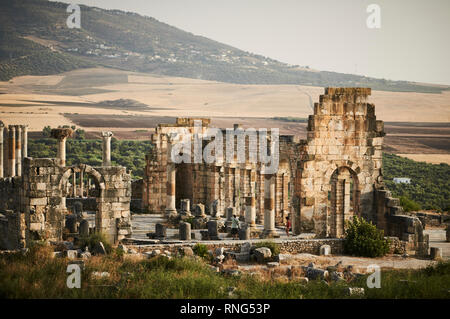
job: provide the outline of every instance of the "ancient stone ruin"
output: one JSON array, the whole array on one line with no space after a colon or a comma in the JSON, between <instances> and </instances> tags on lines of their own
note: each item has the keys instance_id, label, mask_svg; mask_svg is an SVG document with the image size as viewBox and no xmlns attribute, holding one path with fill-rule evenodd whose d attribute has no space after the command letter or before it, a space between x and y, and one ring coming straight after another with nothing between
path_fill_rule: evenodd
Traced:
<instances>
[{"instance_id":1,"label":"ancient stone ruin","mask_svg":"<svg viewBox=\"0 0 450 319\"><path fill-rule=\"evenodd\" d=\"M218 239L219 221L225 217L223 228L229 230L232 215L236 214L245 224L245 230L240 235L243 239L279 237L276 226L283 226L288 215L293 223L293 234L314 233L316 238L343 238L345 221L355 216L362 217L383 229L386 236L394 236L404 241L419 255L428 255L428 239L418 218L404 215L398 199L393 198L383 183L382 148L384 133L383 122L376 119L374 105L367 101L372 90L365 88L326 88L318 103L314 104L314 114L309 116L306 141L291 135L280 135L279 140L279 164L276 171L268 175L264 164L250 161L250 137L222 141L223 150L245 146L246 154L243 162L236 157L230 161L176 163L172 161L171 152L176 139L184 138L183 131L191 140L202 138L210 127L210 119L178 118L175 124L159 124L151 138L153 146L151 153L147 155L143 181L134 183L133 192L142 199L142 210L151 213L163 213L168 220L179 219L180 239L191 240L191 224L182 222L191 219L209 229L204 236L210 240ZM111 166L110 132L103 132L103 161L100 167L85 165L66 166L65 140L73 133L70 129L54 129L51 135L59 141L57 159L34 159L27 156L27 126L11 125L7 128L0 126L0 214L0 245L4 250L25 247L30 240L41 239L57 241L62 239L64 228L70 228L70 232L103 232L115 243L131 235L130 203L132 196L131 178L125 167ZM90 228L78 217L66 224L69 202L92 206L96 213L95 226ZM257 149L264 149L276 138L270 133L265 140L257 139ZM165 236L166 230L160 227L153 237ZM200 122L200 132L195 132L195 122ZM238 131L242 128L236 123L233 131ZM262 231L257 230L257 225L264 225Z\"/></svg>"},{"instance_id":2,"label":"ancient stone ruin","mask_svg":"<svg viewBox=\"0 0 450 319\"><path fill-rule=\"evenodd\" d=\"M286 215L292 217L294 234L313 232L319 238L343 238L345 221L357 215L372 222L389 236L394 236L410 242L416 249L427 247L427 238L424 238L422 226L417 218L403 215L398 199L393 198L383 184L382 161L382 148L384 133L384 123L376 118L374 105L367 102L372 89L366 88L326 88L325 93L314 106L314 114L309 116L306 141L291 135L281 135L279 142L280 157L278 171L274 174L264 174L262 165L249 162L244 163L219 161L211 164L203 163L172 163L170 156L173 140L170 135L179 135L180 127L188 133L193 133L195 120L202 122L201 135L210 127L210 119L178 118L175 124L159 124L151 138L154 147L152 153L146 156L147 163L143 183L142 200L143 210L152 213L165 213L168 217L176 215L177 210L182 211L183 202L188 199L192 205L205 204L207 214L214 216L225 216L227 209L233 208L250 228L257 223L265 224L261 237L276 237L275 227L284 224ZM245 143L247 152L249 143L246 138ZM235 130L241 127L235 123ZM226 140L222 143L225 151ZM234 142L236 147L237 137Z\"/></svg>"},{"instance_id":3,"label":"ancient stone ruin","mask_svg":"<svg viewBox=\"0 0 450 319\"><path fill-rule=\"evenodd\" d=\"M42 158L38 159L27 157L27 147L26 126L10 126L6 128L0 125L0 138L6 130L7 139L0 139L2 143L0 160L7 157L9 161L0 161L2 165L1 173L5 176L0 181L0 211L3 215L0 221L0 246L4 249L13 249L26 247L31 240L39 240L58 241L62 240L64 228L66 224L66 216L70 213L67 205L68 201L83 203L95 198L94 204L96 210L94 231L105 233L112 242L116 242L131 234L130 213L131 183L131 177L126 171L126 167L108 166L93 167L83 164L66 167L66 140L72 133L71 129L64 128L52 130L51 135L58 140L58 151L57 158ZM103 162L110 164L110 158L109 147L105 147ZM81 222L80 230L86 233L86 223ZM71 226L74 231L78 227ZM108 139L104 144L110 143Z\"/></svg>"}]
</instances>

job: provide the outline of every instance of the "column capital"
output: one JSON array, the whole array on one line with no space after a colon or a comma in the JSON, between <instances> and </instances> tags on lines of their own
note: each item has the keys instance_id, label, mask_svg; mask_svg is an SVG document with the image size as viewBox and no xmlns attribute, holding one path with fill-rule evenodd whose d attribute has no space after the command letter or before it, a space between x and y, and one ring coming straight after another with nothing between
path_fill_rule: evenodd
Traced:
<instances>
[{"instance_id":1,"label":"column capital","mask_svg":"<svg viewBox=\"0 0 450 319\"><path fill-rule=\"evenodd\" d=\"M51 130L51 137L56 138L54 139L62 140L72 136L73 132L74 131L70 128L57 128Z\"/></svg>"},{"instance_id":2,"label":"column capital","mask_svg":"<svg viewBox=\"0 0 450 319\"><path fill-rule=\"evenodd\" d=\"M102 131L101 135L103 135L101 136L105 138L109 137L112 137L114 135L113 132L109 131Z\"/></svg>"}]
</instances>

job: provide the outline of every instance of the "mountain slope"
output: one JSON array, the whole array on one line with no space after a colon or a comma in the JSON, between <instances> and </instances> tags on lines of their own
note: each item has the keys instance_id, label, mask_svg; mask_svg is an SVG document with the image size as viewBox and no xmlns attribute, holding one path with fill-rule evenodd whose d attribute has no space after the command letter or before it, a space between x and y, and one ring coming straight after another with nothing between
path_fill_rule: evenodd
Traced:
<instances>
[{"instance_id":1,"label":"mountain slope","mask_svg":"<svg viewBox=\"0 0 450 319\"><path fill-rule=\"evenodd\" d=\"M402 81L390 81L334 72L320 72L290 65L258 55L252 54L181 30L151 18L132 13L115 10L107 10L91 7L81 6L81 29L69 29L66 25L66 20L69 15L66 11L68 4L41 0L3 0L0 5L0 80L8 80L14 76L28 74L34 75L51 74L85 67L102 66L134 71L243 84L297 84L317 86L359 86L388 91L409 91L438 93L442 91L443 87L424 85Z\"/></svg>"}]
</instances>

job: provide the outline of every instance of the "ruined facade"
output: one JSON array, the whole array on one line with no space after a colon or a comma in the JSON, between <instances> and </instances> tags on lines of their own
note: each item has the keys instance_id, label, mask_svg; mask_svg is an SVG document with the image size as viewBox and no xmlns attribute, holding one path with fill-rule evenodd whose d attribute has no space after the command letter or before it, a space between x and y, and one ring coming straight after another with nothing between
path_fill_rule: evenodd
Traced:
<instances>
[{"instance_id":1,"label":"ruined facade","mask_svg":"<svg viewBox=\"0 0 450 319\"><path fill-rule=\"evenodd\" d=\"M210 164L194 162L194 151L191 155L192 159L191 163L173 163L170 158L171 142L171 133L179 134L181 128L194 137L194 121L201 121L201 135L205 135L210 125L210 119L178 118L175 124L159 124L151 138L154 146L151 154L147 155L142 200L144 208L147 212L162 213L179 209L183 199L189 199L191 205L204 204L206 213L216 216L224 216L226 207L234 207L238 215L245 217L248 210L247 219L256 222L264 222L265 198L264 180L268 175L263 174L263 165L249 161L249 137L245 138L246 158L245 163L240 163L235 154L235 159L229 163L222 158L215 162ZM281 224L289 211L292 192L291 175L291 167L288 157L284 156L280 160L278 172L270 175L270 179L274 185L273 204L277 224ZM294 138L290 136L280 136L280 148L286 150L284 154L291 154L288 150L295 146ZM234 149L237 150L238 142L237 136L234 141ZM223 148L225 151L227 140L223 138ZM239 125L235 125L234 129L239 129ZM258 139L257 148L261 147ZM204 151L206 143L202 144ZM226 132L222 130L225 137Z\"/></svg>"},{"instance_id":2,"label":"ruined facade","mask_svg":"<svg viewBox=\"0 0 450 319\"><path fill-rule=\"evenodd\" d=\"M56 129L52 131L52 136L58 140L58 154L57 158L34 159L27 156L26 143L20 143L24 147L18 152L14 152L20 140L20 126L9 126L8 131L9 141L1 140L9 146L9 160L7 164L3 163L5 177L0 179L0 236L0 248L11 249L26 247L31 240L42 240L57 241L62 240L66 217L70 213L66 203L66 198L77 198L82 199L89 196L95 196L96 204L95 231L104 233L113 243L131 234L130 213L131 185L131 177L126 171L126 167L109 166L93 167L83 164L72 166L65 166L65 141L72 133L70 129ZM4 132L4 127L0 127L0 132ZM90 181L84 186L85 180ZM109 155L104 153L104 157Z\"/></svg>"},{"instance_id":3,"label":"ruined facade","mask_svg":"<svg viewBox=\"0 0 450 319\"><path fill-rule=\"evenodd\" d=\"M271 232L274 224L282 225L289 214L293 222L294 233L312 232L321 238L329 237L338 238L343 237L345 221L356 215L374 223L388 235L415 241L415 246L424 245L427 240L423 235L418 220L404 215L398 201L388 198L382 179L382 148L384 132L383 122L376 119L374 105L367 102L372 89L366 88L326 88L318 103L314 104L314 114L309 116L306 141L293 136L279 136L280 164L276 174L264 174L264 169L260 164L217 161L212 164L201 163L193 164L173 164L169 155L173 142L170 136L181 128L192 134L195 119L178 118L175 124L160 124L152 136L153 151L147 156L142 199L144 210L157 213L180 210L181 199L189 199L192 204L205 204L211 214L224 215L226 207L232 207L250 224L252 208L256 215L256 221L265 225L265 231ZM209 119L197 119L202 121L203 133L210 125Z\"/></svg>"},{"instance_id":4,"label":"ruined facade","mask_svg":"<svg viewBox=\"0 0 450 319\"><path fill-rule=\"evenodd\" d=\"M383 122L376 120L374 105L367 101L372 90L365 88L326 88L318 103L314 104L314 114L309 116L306 141L291 135L278 136L270 131L255 140L236 123L233 129L214 129L226 136L230 131L242 133L220 140L210 134L211 127L209 119L178 118L174 124L159 124L151 138L153 146L151 153L147 154L143 180L132 184L130 175L125 167L111 166L110 132L103 132L103 165L95 168L85 164L66 166L66 140L73 132L69 129L54 129L51 135L59 141L57 159L32 159L27 154L27 131L25 126L0 126L0 226L0 249L24 248L31 240L42 239L57 241L62 239L70 203L84 203L96 212L94 231L105 233L114 243L131 235L130 203L132 199L138 203L137 195L142 198L142 210L151 213L164 213L167 217L190 216L189 207L195 208L195 214L206 220L210 218L205 213L216 219L226 215L229 223L232 214L238 214L252 232L250 237L277 237L276 227L284 225L287 215L293 220L293 234L314 233L317 238L340 238L344 236L344 222L356 215L372 222L388 236L394 236L408 243L408 248L422 256L428 254L428 238L423 233L423 226L418 218L404 215L398 199L392 197L383 182L382 162ZM276 171L269 170L269 164L251 160L255 151L273 153L274 142L278 153ZM191 143L186 162L174 161L171 155L178 142L187 140ZM215 161L209 162L196 158L195 147L200 148L202 155L207 151L212 140L216 143L213 153ZM262 233L256 230L256 223L265 225ZM235 150L231 157L224 158L228 149ZM242 158L238 151L243 149Z\"/></svg>"}]
</instances>

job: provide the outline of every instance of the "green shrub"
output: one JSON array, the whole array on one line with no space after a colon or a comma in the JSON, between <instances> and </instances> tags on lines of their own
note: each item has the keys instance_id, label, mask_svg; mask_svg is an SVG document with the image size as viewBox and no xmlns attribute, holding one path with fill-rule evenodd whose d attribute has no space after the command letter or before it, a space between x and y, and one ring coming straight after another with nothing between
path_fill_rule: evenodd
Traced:
<instances>
[{"instance_id":1,"label":"green shrub","mask_svg":"<svg viewBox=\"0 0 450 319\"><path fill-rule=\"evenodd\" d=\"M106 251L108 254L112 252L112 247L105 235L101 233L93 233L88 236L80 238L80 242L79 242L78 246L82 249L87 246L89 249L89 251L93 251L93 250L97 243L102 242L104 246Z\"/></svg>"},{"instance_id":2,"label":"green shrub","mask_svg":"<svg viewBox=\"0 0 450 319\"><path fill-rule=\"evenodd\" d=\"M203 258L207 258L209 256L208 251L208 250L207 246L203 244L197 243L193 248L193 252L198 256Z\"/></svg>"},{"instance_id":3,"label":"green shrub","mask_svg":"<svg viewBox=\"0 0 450 319\"><path fill-rule=\"evenodd\" d=\"M421 208L421 206L419 204L405 196L401 196L400 199L400 204L403 208L405 212L416 211L420 210Z\"/></svg>"},{"instance_id":4,"label":"green shrub","mask_svg":"<svg viewBox=\"0 0 450 319\"><path fill-rule=\"evenodd\" d=\"M366 221L362 218L354 216L353 221L346 222L344 249L346 253L353 255L365 257L380 257L385 255L389 250L389 241L383 237L383 231L377 229L375 225Z\"/></svg>"},{"instance_id":5,"label":"green shrub","mask_svg":"<svg viewBox=\"0 0 450 319\"><path fill-rule=\"evenodd\" d=\"M262 241L264 242L259 242L254 245L256 249L257 248L266 247L270 249L272 254L272 256L278 256L280 252L280 248L278 244L274 242L270 241Z\"/></svg>"}]
</instances>

